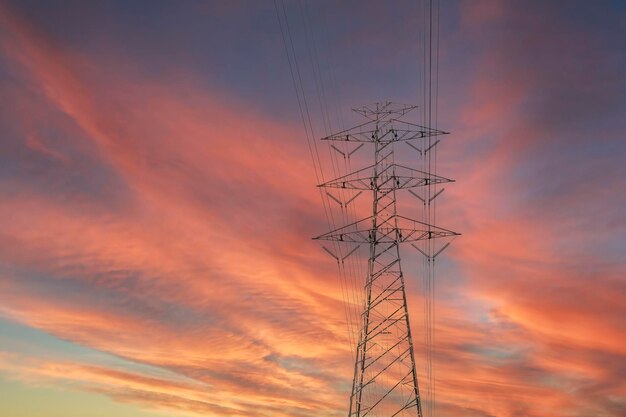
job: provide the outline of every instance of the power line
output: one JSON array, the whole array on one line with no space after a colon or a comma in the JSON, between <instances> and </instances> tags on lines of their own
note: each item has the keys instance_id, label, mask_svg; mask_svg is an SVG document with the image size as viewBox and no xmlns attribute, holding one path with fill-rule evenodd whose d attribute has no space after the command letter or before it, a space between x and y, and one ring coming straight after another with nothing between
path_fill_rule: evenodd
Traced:
<instances>
[{"instance_id":1,"label":"power line","mask_svg":"<svg viewBox=\"0 0 626 417\"><path fill-rule=\"evenodd\" d=\"M419 392L416 363L399 248L401 243L412 241L423 257L424 340L428 415L435 414L436 384L434 373L435 347L435 259L450 243L436 247L435 239L455 238L456 233L436 226L436 199L441 193L437 185L450 180L437 176L437 141L432 137L447 133L438 130L439 24L439 2L434 9L433 0L423 1L423 35L421 41L422 69L419 83L422 93L421 124L408 123L402 117L415 107L386 102L354 109L369 121L350 129L344 129L340 103L334 103L343 130L333 135L329 92L335 92L335 101L340 100L330 62L325 63L329 78L324 77L322 61L306 2L300 2L299 8L305 44L323 129L326 135L328 157L334 180L326 181L312 121L312 108L306 94L304 68L300 65L284 0L273 0L309 152L318 184L329 232L317 238L330 242L322 248L335 259L339 268L341 294L354 364L354 374L350 403L350 416L389 415L423 416L423 399ZM407 189L422 202L420 220L412 220L398 214L396 210L396 191ZM419 153L419 170L400 165L395 160L395 146L405 142ZM367 143L374 145L374 164L366 169L356 170L352 168L350 156ZM365 192L372 192L372 216L358 220L354 200ZM359 268L364 265L360 254L368 248L367 272ZM336 220L340 220L345 226L336 227Z\"/></svg>"}]
</instances>

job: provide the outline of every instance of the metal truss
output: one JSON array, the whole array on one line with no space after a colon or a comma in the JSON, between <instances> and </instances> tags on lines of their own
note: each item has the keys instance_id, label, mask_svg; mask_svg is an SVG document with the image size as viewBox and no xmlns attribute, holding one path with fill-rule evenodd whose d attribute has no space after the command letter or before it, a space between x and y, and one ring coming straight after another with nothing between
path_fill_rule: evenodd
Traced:
<instances>
[{"instance_id":1,"label":"metal truss","mask_svg":"<svg viewBox=\"0 0 626 417\"><path fill-rule=\"evenodd\" d=\"M320 187L368 190L378 189L379 192L389 192L398 189L403 189L432 184L437 184L449 182L453 182L453 180L418 170L394 163L383 168L374 177L374 165L361 169L344 176L331 180L320 185Z\"/></svg>"},{"instance_id":2,"label":"metal truss","mask_svg":"<svg viewBox=\"0 0 626 417\"><path fill-rule=\"evenodd\" d=\"M398 119L416 107L387 102L353 109L370 120L353 128L328 136L322 140L349 141L373 144L374 164L319 185L325 188L341 188L372 191L372 215L319 236L314 239L369 246L368 273L365 283L365 304L361 315L348 417L422 416L422 411L404 280L399 249L401 243L456 236L458 233L398 215L396 204L396 191L445 183L453 180L394 163L394 143L413 141L408 144L422 155L438 143L429 138L448 133L411 123Z\"/></svg>"},{"instance_id":3,"label":"metal truss","mask_svg":"<svg viewBox=\"0 0 626 417\"><path fill-rule=\"evenodd\" d=\"M427 239L456 236L458 233L395 214L393 214L383 219L377 219L373 216L368 217L321 235L314 239L343 242L378 244L391 242L395 243L410 242L414 242Z\"/></svg>"}]
</instances>

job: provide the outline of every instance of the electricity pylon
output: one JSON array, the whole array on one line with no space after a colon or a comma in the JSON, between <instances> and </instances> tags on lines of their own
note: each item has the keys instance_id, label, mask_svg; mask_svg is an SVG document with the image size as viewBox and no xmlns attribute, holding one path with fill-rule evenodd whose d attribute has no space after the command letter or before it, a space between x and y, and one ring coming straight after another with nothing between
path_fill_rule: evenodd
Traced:
<instances>
[{"instance_id":1,"label":"electricity pylon","mask_svg":"<svg viewBox=\"0 0 626 417\"><path fill-rule=\"evenodd\" d=\"M386 102L354 109L369 120L362 125L326 137L321 140L352 142L373 144L374 161L372 165L319 185L320 187L372 191L372 215L319 236L314 239L369 246L369 254L363 311L359 319L359 339L357 345L348 417L361 417L422 416L422 402L420 398L405 286L400 257L400 243L455 236L457 233L397 214L396 190L408 189L419 198L419 186L428 188L428 200L431 186L452 180L396 163L394 157L394 144L411 141L411 146L422 154L429 152L433 146L431 138L446 132L403 121L401 117L416 107Z\"/></svg>"}]
</instances>

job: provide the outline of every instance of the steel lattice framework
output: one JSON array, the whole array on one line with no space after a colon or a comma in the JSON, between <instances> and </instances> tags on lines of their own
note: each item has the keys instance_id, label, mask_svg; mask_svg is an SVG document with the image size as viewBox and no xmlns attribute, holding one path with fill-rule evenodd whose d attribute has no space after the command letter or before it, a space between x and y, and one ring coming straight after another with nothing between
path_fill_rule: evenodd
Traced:
<instances>
[{"instance_id":1,"label":"steel lattice framework","mask_svg":"<svg viewBox=\"0 0 626 417\"><path fill-rule=\"evenodd\" d=\"M420 397L405 285L405 278L402 271L399 247L401 243L456 236L455 232L399 215L397 211L396 191L406 189L414 193L420 188L453 181L452 180L395 163L393 144L412 141L412 147L424 153L434 146L431 138L446 132L403 121L401 117L416 107L386 102L354 109L369 120L358 126L323 138L323 140L367 143L373 145L374 164L324 183L320 187L372 191L372 215L319 236L316 239L369 246L369 253L363 310L359 322L359 339L357 344L352 388L348 417L380 416L422 416L422 402Z\"/></svg>"}]
</instances>

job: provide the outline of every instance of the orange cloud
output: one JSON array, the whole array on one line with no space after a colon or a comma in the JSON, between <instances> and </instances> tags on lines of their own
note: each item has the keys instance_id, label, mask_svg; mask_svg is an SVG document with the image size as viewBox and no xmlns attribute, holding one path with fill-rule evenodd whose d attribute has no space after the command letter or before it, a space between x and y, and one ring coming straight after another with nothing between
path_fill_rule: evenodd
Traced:
<instances>
[{"instance_id":1,"label":"orange cloud","mask_svg":"<svg viewBox=\"0 0 626 417\"><path fill-rule=\"evenodd\" d=\"M90 198L71 189L56 197L19 183L18 193L4 193L0 210L2 278L0 282L0 315L63 339L169 372L160 376L75 362L52 363L30 358L1 361L4 371L35 381L65 381L74 388L94 391L147 407L199 415L313 416L342 414L351 383L350 348L342 315L342 292L333 263L308 237L325 228L304 143L295 141L301 132L292 126L284 126L245 103L223 99L228 96L173 77L167 85L143 80L113 65L109 56L93 61L64 49L6 7L0 15L6 34L0 43L7 60L19 68L25 84L40 94L50 110L66 116L54 121L87 161L97 161L97 167L81 166L80 175L96 177L104 172L120 180L120 186L107 184L115 200ZM574 184L564 197L522 197L535 192L534 185L517 177L540 146L541 126L532 129L524 118L524 102L530 90L545 88L539 79L501 63L502 51L485 56L484 67L501 69L501 78L477 75L468 89L471 105L458 116L465 137L448 156L465 164L452 164L450 176L459 179L441 213L464 234L450 255L461 277L439 275L437 314L437 400L443 415L507 416L556 416L583 410L589 415L611 415L608 400L624 392L620 369L610 370L623 356L623 269L576 248L564 250L563 230L577 238L594 238L566 213L547 219L541 208L550 204L567 206L589 191L588 184ZM18 147L59 160L75 162L24 122ZM508 16L502 6L472 8L467 20L475 29ZM422 296L411 294L414 334L421 334L419 308ZM53 118L44 110L30 113L17 109L21 120ZM492 127L500 134L472 153ZM421 377L424 362L423 342L417 341Z\"/></svg>"}]
</instances>

